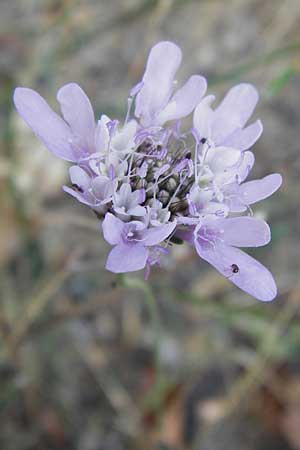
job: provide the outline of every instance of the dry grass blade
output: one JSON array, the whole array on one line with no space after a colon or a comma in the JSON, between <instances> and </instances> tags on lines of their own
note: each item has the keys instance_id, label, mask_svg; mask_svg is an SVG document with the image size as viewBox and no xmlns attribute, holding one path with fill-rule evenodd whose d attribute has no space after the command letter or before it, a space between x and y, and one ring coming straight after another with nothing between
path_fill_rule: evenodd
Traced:
<instances>
[{"instance_id":1,"label":"dry grass blade","mask_svg":"<svg viewBox=\"0 0 300 450\"><path fill-rule=\"evenodd\" d=\"M47 284L41 289L39 293L30 300L22 318L17 322L12 333L13 337L14 346L17 347L27 333L28 330L32 324L41 313L47 305L52 298L55 293L59 290L66 279L71 273L64 268L53 276Z\"/></svg>"},{"instance_id":2,"label":"dry grass blade","mask_svg":"<svg viewBox=\"0 0 300 450\"><path fill-rule=\"evenodd\" d=\"M298 289L291 292L283 309L278 314L277 318L271 326L263 341L257 351L255 360L251 368L235 382L225 400L224 415L227 415L237 410L241 403L250 392L265 382L268 375L268 366L274 350L279 340L287 325L292 319L299 308L300 294Z\"/></svg>"}]
</instances>

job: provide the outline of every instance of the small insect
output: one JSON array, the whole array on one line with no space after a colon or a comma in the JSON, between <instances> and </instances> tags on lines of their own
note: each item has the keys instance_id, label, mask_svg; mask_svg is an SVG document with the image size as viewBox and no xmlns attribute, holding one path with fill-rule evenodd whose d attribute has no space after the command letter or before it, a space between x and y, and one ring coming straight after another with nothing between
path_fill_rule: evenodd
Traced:
<instances>
[{"instance_id":1,"label":"small insect","mask_svg":"<svg viewBox=\"0 0 300 450\"><path fill-rule=\"evenodd\" d=\"M232 273L235 274L239 272L239 268L237 264L232 264L231 267Z\"/></svg>"},{"instance_id":2,"label":"small insect","mask_svg":"<svg viewBox=\"0 0 300 450\"><path fill-rule=\"evenodd\" d=\"M207 141L207 139L203 137L200 141L201 144L205 144Z\"/></svg>"},{"instance_id":3,"label":"small insect","mask_svg":"<svg viewBox=\"0 0 300 450\"><path fill-rule=\"evenodd\" d=\"M80 193L83 193L84 192L82 188L78 185L74 183L73 182L72 187Z\"/></svg>"}]
</instances>

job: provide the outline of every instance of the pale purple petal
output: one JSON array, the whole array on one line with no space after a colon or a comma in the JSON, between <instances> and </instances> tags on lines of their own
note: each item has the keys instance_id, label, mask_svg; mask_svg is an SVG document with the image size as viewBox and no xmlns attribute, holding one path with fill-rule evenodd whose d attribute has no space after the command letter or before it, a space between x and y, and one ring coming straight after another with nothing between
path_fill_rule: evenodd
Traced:
<instances>
[{"instance_id":1,"label":"pale purple petal","mask_svg":"<svg viewBox=\"0 0 300 450\"><path fill-rule=\"evenodd\" d=\"M149 253L147 248L140 244L130 244L132 245L119 244L111 250L108 256L106 264L106 268L112 272L117 273L122 273L136 271L144 268L146 264Z\"/></svg>"},{"instance_id":2,"label":"pale purple petal","mask_svg":"<svg viewBox=\"0 0 300 450\"><path fill-rule=\"evenodd\" d=\"M222 238L227 245L239 247L257 247L265 245L269 243L271 238L270 228L266 222L259 218L243 216L241 217L220 219L213 222L212 226L223 232Z\"/></svg>"},{"instance_id":3,"label":"pale purple petal","mask_svg":"<svg viewBox=\"0 0 300 450\"><path fill-rule=\"evenodd\" d=\"M191 224L187 223L187 225L191 225L191 227L187 229L180 229L176 230L175 237L177 237L187 242L192 245L194 245L194 231L196 224L195 222Z\"/></svg>"},{"instance_id":4,"label":"pale purple petal","mask_svg":"<svg viewBox=\"0 0 300 450\"><path fill-rule=\"evenodd\" d=\"M91 185L92 190L97 199L101 200L103 202L109 202L117 186L117 179L116 181L112 181L108 178L104 176L98 176L92 180Z\"/></svg>"},{"instance_id":5,"label":"pale purple petal","mask_svg":"<svg viewBox=\"0 0 300 450\"><path fill-rule=\"evenodd\" d=\"M219 217L225 217L229 214L229 209L228 205L224 203L211 201L212 202L209 202L205 205L203 207L199 212L201 216L208 215L213 215Z\"/></svg>"},{"instance_id":6,"label":"pale purple petal","mask_svg":"<svg viewBox=\"0 0 300 450\"><path fill-rule=\"evenodd\" d=\"M241 197L245 204L249 205L255 203L264 199L268 197L274 193L281 186L282 182L282 178L280 174L271 174L259 180L253 180L245 183L240 186L239 193Z\"/></svg>"},{"instance_id":7,"label":"pale purple petal","mask_svg":"<svg viewBox=\"0 0 300 450\"><path fill-rule=\"evenodd\" d=\"M233 212L244 212L248 209L241 197L240 193L240 189L241 185L236 184L238 183L233 183L229 185L228 185L224 191L225 199L225 201L228 206L230 211Z\"/></svg>"},{"instance_id":8,"label":"pale purple petal","mask_svg":"<svg viewBox=\"0 0 300 450\"><path fill-rule=\"evenodd\" d=\"M237 148L242 151L244 151L248 149L254 145L261 135L263 131L263 127L261 122L262 121L258 120L247 127L243 129L238 129L234 132L229 137L225 139L222 145L230 147Z\"/></svg>"},{"instance_id":9,"label":"pale purple petal","mask_svg":"<svg viewBox=\"0 0 300 450\"><path fill-rule=\"evenodd\" d=\"M210 105L215 100L215 96L210 95L204 98L199 104L196 108L194 113L193 120L193 124L195 129L197 133L200 138L207 138L205 139L211 138L212 131L213 115L213 111Z\"/></svg>"},{"instance_id":10,"label":"pale purple petal","mask_svg":"<svg viewBox=\"0 0 300 450\"><path fill-rule=\"evenodd\" d=\"M95 147L96 151L98 151L103 154L107 153L110 136L109 135L109 131L107 125L111 120L109 117L103 114L98 122L95 131Z\"/></svg>"},{"instance_id":11,"label":"pale purple petal","mask_svg":"<svg viewBox=\"0 0 300 450\"><path fill-rule=\"evenodd\" d=\"M122 238L122 232L124 227L124 223L119 219L112 214L111 213L107 213L104 220L102 224L103 234L105 240L112 245L115 245L120 243Z\"/></svg>"},{"instance_id":12,"label":"pale purple petal","mask_svg":"<svg viewBox=\"0 0 300 450\"><path fill-rule=\"evenodd\" d=\"M156 245L160 243L166 239L172 233L176 226L176 221L161 225L163 226L157 226L146 230L145 234L144 235L144 241L143 241L146 246L151 246Z\"/></svg>"},{"instance_id":13,"label":"pale purple petal","mask_svg":"<svg viewBox=\"0 0 300 450\"><path fill-rule=\"evenodd\" d=\"M88 189L89 188L91 183L91 179L89 175L87 174L85 170L84 170L78 166L75 165L70 167L69 172L70 178L73 185L84 191Z\"/></svg>"},{"instance_id":14,"label":"pale purple petal","mask_svg":"<svg viewBox=\"0 0 300 450\"><path fill-rule=\"evenodd\" d=\"M130 196L130 203L133 207L140 203L142 203L144 196L143 190L139 189L137 190L132 192Z\"/></svg>"},{"instance_id":15,"label":"pale purple petal","mask_svg":"<svg viewBox=\"0 0 300 450\"><path fill-rule=\"evenodd\" d=\"M239 249L220 243L217 245L205 248L196 247L197 251L200 257L208 262L212 265L224 276L244 291L262 301L271 301L277 296L277 289L272 274L263 265L253 258ZM236 265L238 269L237 274L233 272L232 265Z\"/></svg>"},{"instance_id":16,"label":"pale purple petal","mask_svg":"<svg viewBox=\"0 0 300 450\"><path fill-rule=\"evenodd\" d=\"M213 135L215 144L221 144L226 137L233 133L236 129L243 128L246 123L251 116L258 101L258 94L256 89L251 84L242 83L230 89L219 106L214 112Z\"/></svg>"},{"instance_id":17,"label":"pale purple petal","mask_svg":"<svg viewBox=\"0 0 300 450\"><path fill-rule=\"evenodd\" d=\"M127 213L130 215L138 217L141 217L146 215L146 211L145 207L139 206L141 205L137 205L130 208L127 211Z\"/></svg>"},{"instance_id":18,"label":"pale purple petal","mask_svg":"<svg viewBox=\"0 0 300 450\"><path fill-rule=\"evenodd\" d=\"M129 152L133 149L135 144L134 142L134 138L137 131L138 123L134 120L132 120L125 124L123 128L113 136L112 142L112 146L114 150L121 152Z\"/></svg>"},{"instance_id":19,"label":"pale purple petal","mask_svg":"<svg viewBox=\"0 0 300 450\"><path fill-rule=\"evenodd\" d=\"M64 185L63 188L64 191L76 199L80 202L86 205L90 206L94 206L95 202L90 195L87 195L77 191L76 190Z\"/></svg>"},{"instance_id":20,"label":"pale purple petal","mask_svg":"<svg viewBox=\"0 0 300 450\"><path fill-rule=\"evenodd\" d=\"M63 159L74 162L76 160L70 143L72 139L72 133L70 127L65 123L63 119L52 110L47 103L38 93L31 89L19 87L14 91L14 103L20 115L37 136L45 145L47 148L57 156Z\"/></svg>"},{"instance_id":21,"label":"pale purple petal","mask_svg":"<svg viewBox=\"0 0 300 450\"><path fill-rule=\"evenodd\" d=\"M254 154L250 151L247 151L242 153L242 158L237 171L238 179L239 183L243 182L248 176L250 172L253 167L255 160Z\"/></svg>"},{"instance_id":22,"label":"pale purple petal","mask_svg":"<svg viewBox=\"0 0 300 450\"><path fill-rule=\"evenodd\" d=\"M80 86L75 83L70 83L60 88L57 94L57 99L61 106L62 113L66 121L70 126L73 132L73 134L79 137L82 145L84 146L84 150L88 150L91 152L95 151L95 122L94 113L90 101Z\"/></svg>"},{"instance_id":23,"label":"pale purple petal","mask_svg":"<svg viewBox=\"0 0 300 450\"><path fill-rule=\"evenodd\" d=\"M171 99L169 103L163 111L158 115L157 120L157 124L163 125L167 121L180 119L190 114L194 109L200 101L204 94L206 90L207 86L206 80L202 77L198 75L192 75L189 79L174 95Z\"/></svg>"},{"instance_id":24,"label":"pale purple petal","mask_svg":"<svg viewBox=\"0 0 300 450\"><path fill-rule=\"evenodd\" d=\"M145 73L143 77L143 85L136 98L136 105L135 114L138 118L144 116L147 120L151 120L159 110L163 108L168 102L172 93L174 76L181 62L182 57L181 50L174 43L165 41L167 42L160 42L151 49L148 59Z\"/></svg>"},{"instance_id":25,"label":"pale purple petal","mask_svg":"<svg viewBox=\"0 0 300 450\"><path fill-rule=\"evenodd\" d=\"M206 160L212 170L216 173L226 171L231 167L235 166L241 160L242 154L239 150L233 148L225 147L212 147L207 150L206 156Z\"/></svg>"}]
</instances>

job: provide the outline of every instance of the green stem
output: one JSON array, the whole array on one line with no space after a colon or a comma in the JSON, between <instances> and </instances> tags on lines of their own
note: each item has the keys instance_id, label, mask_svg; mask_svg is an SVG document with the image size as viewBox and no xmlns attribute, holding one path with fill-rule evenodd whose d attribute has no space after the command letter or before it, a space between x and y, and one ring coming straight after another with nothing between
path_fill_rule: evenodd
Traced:
<instances>
[{"instance_id":1,"label":"green stem","mask_svg":"<svg viewBox=\"0 0 300 450\"><path fill-rule=\"evenodd\" d=\"M164 377L161 365L160 348L162 337L162 326L156 298L155 297L151 286L141 279L127 277L122 274L119 278L119 282L125 287L133 289L138 289L143 292L147 305L152 327L154 338L154 355L155 377L154 383L150 391L144 400L144 407L146 411L156 411L159 423L160 421L162 406L162 401L165 397L165 393L170 387L171 383L169 378Z\"/></svg>"},{"instance_id":2,"label":"green stem","mask_svg":"<svg viewBox=\"0 0 300 450\"><path fill-rule=\"evenodd\" d=\"M160 360L160 352L161 330L162 330L158 308L156 299L153 293L152 287L141 279L133 278L126 277L125 275L121 275L119 278L123 286L133 289L137 289L142 291L147 304L148 309L153 329L154 337L154 347L155 363L156 373L157 379L160 378L161 367Z\"/></svg>"}]
</instances>

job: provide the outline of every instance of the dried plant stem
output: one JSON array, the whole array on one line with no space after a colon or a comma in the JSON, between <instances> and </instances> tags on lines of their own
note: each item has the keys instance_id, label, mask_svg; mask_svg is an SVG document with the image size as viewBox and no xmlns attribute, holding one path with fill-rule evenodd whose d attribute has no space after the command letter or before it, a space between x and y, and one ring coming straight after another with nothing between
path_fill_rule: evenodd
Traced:
<instances>
[{"instance_id":1,"label":"dried plant stem","mask_svg":"<svg viewBox=\"0 0 300 450\"><path fill-rule=\"evenodd\" d=\"M299 308L299 303L293 299L292 297L283 310L279 312L277 320L275 320L268 333L265 337L260 347L257 351L257 357L253 364L246 374L241 376L232 387L225 401L225 409L224 407L225 416L236 410L241 403L249 393L256 387L264 383L268 373L269 361L284 330Z\"/></svg>"},{"instance_id":2,"label":"dried plant stem","mask_svg":"<svg viewBox=\"0 0 300 450\"><path fill-rule=\"evenodd\" d=\"M22 340L26 335L30 327L33 323L39 316L53 296L58 290L62 285L70 273L68 270L63 269L54 276L40 291L29 303L25 311L23 316L16 324L13 331L13 338L14 346L17 347Z\"/></svg>"}]
</instances>

